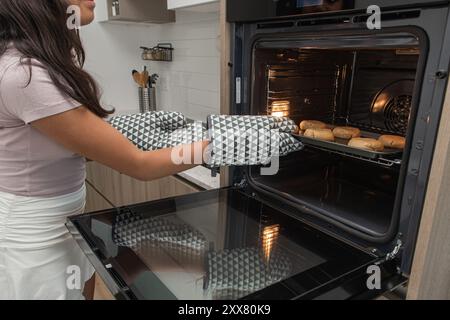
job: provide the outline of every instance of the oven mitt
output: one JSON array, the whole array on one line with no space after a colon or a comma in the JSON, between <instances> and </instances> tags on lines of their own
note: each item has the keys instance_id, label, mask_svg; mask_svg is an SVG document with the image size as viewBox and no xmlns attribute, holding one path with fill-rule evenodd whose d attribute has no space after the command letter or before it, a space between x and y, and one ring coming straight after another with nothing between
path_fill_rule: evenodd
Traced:
<instances>
[{"instance_id":1,"label":"oven mitt","mask_svg":"<svg viewBox=\"0 0 450 320\"><path fill-rule=\"evenodd\" d=\"M157 265L169 259L186 269L203 270L205 255L209 248L209 243L203 234L177 217L173 215L161 217L146 217L139 213L133 212L129 210L125 210L116 216L115 223L113 223L112 236L113 241L117 246L129 248L141 257L144 263L147 261L154 261Z\"/></svg>"},{"instance_id":2,"label":"oven mitt","mask_svg":"<svg viewBox=\"0 0 450 320\"><path fill-rule=\"evenodd\" d=\"M273 157L284 156L292 152L303 149L303 144L293 137L291 133L298 132L298 127L292 120L283 117L261 116L240 116L212 115L208 119L209 138L211 142L210 149L210 157L208 164L215 167L223 166L250 165L265 165L270 163Z\"/></svg>"},{"instance_id":3,"label":"oven mitt","mask_svg":"<svg viewBox=\"0 0 450 320\"><path fill-rule=\"evenodd\" d=\"M116 116L110 119L109 123L131 141L135 145L139 148L145 151L150 151L173 147L184 144L189 144L195 142L204 140L206 137L206 127L200 122L196 122L188 123L184 115L178 112L164 111L149 112L129 115Z\"/></svg>"},{"instance_id":4,"label":"oven mitt","mask_svg":"<svg viewBox=\"0 0 450 320\"><path fill-rule=\"evenodd\" d=\"M166 249L182 251L187 255L199 255L205 252L208 247L208 243L204 235L190 226L180 220L175 221L168 218L158 217L144 217L139 214L125 211L116 216L115 222L113 226L113 240L116 245L137 249L142 246L152 246Z\"/></svg>"},{"instance_id":5,"label":"oven mitt","mask_svg":"<svg viewBox=\"0 0 450 320\"><path fill-rule=\"evenodd\" d=\"M270 163L273 157L283 156L295 151L302 149L303 145L290 134L299 129L291 119L268 116L237 116L213 115L208 118L208 133L202 122L188 123L186 119L180 112L158 111L114 117L110 120L110 124L128 138L131 142L144 151L148 151L169 148L184 144L189 144L208 139L212 142L209 147L209 158L205 160L210 167L255 165L265 165Z\"/></svg>"},{"instance_id":6,"label":"oven mitt","mask_svg":"<svg viewBox=\"0 0 450 320\"><path fill-rule=\"evenodd\" d=\"M204 288L213 292L217 299L219 295L227 299L238 299L249 294L260 290L275 283L283 280L291 274L292 270L292 262L286 255L279 252L272 252L268 260L262 250L255 247L249 247L224 250L219 252L209 252L207 258L207 273L205 280Z\"/></svg>"}]
</instances>

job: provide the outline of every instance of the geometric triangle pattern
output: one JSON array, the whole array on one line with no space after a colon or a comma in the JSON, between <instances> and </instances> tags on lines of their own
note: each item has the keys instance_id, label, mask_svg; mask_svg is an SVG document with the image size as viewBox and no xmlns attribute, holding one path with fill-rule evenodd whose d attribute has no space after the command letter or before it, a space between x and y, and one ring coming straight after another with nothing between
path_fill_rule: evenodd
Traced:
<instances>
[{"instance_id":1,"label":"geometric triangle pattern","mask_svg":"<svg viewBox=\"0 0 450 320\"><path fill-rule=\"evenodd\" d=\"M203 289L210 292L215 299L236 299L241 298L287 278L292 273L293 264L289 257L274 246L268 257L263 247L248 247L228 249L217 251L211 250L209 242L203 234L174 215L154 217L146 217L129 209L122 209L120 213L116 216L113 225L113 240L116 245L130 248L142 258L148 261L152 259L161 260L161 256L165 257L169 256L181 266L188 269L192 266L204 265Z\"/></svg>"},{"instance_id":2,"label":"geometric triangle pattern","mask_svg":"<svg viewBox=\"0 0 450 320\"><path fill-rule=\"evenodd\" d=\"M210 144L210 158L208 164L212 166L253 165L269 164L273 157L283 156L295 151L301 150L303 147L302 143L292 137L291 133L295 133L298 129L297 125L291 120L287 118L267 116L243 116L211 115L208 122L209 126L208 131Z\"/></svg>"},{"instance_id":3,"label":"geometric triangle pattern","mask_svg":"<svg viewBox=\"0 0 450 320\"><path fill-rule=\"evenodd\" d=\"M204 126L201 122L188 123L185 117L180 112L160 111L150 112L128 115L117 116L110 119L109 123L131 141L135 145L142 150L147 151L156 150L173 147L182 144L187 144L204 139L206 130Z\"/></svg>"},{"instance_id":4,"label":"geometric triangle pattern","mask_svg":"<svg viewBox=\"0 0 450 320\"><path fill-rule=\"evenodd\" d=\"M189 144L200 141L206 140L207 136L206 131L206 126L203 122L199 121L189 123L184 127L166 133L167 141L168 146L173 147L184 144Z\"/></svg>"},{"instance_id":5,"label":"geometric triangle pattern","mask_svg":"<svg viewBox=\"0 0 450 320\"><path fill-rule=\"evenodd\" d=\"M169 219L161 217L142 217L142 215L126 211L116 216L116 220L113 226L113 240L116 245L127 247L137 250L147 247L153 247L161 249L182 251L185 256L193 255L197 256L202 254L208 249L208 243L204 235L182 221L170 221Z\"/></svg>"},{"instance_id":6,"label":"geometric triangle pattern","mask_svg":"<svg viewBox=\"0 0 450 320\"><path fill-rule=\"evenodd\" d=\"M205 289L213 291L216 299L237 299L260 290L285 279L291 274L292 267L292 263L286 255L276 252L272 252L268 262L262 250L255 247L231 249L218 252L209 252L207 257L208 265L208 271L205 277Z\"/></svg>"},{"instance_id":7,"label":"geometric triangle pattern","mask_svg":"<svg viewBox=\"0 0 450 320\"><path fill-rule=\"evenodd\" d=\"M110 124L119 131L141 150L148 151L170 148L184 144L190 144L194 142L208 140L210 141L208 159L204 159L209 165L214 167L229 166L266 165L270 163L274 157L283 156L302 149L303 145L290 134L298 130L297 126L290 118L266 116L241 116L211 115L208 122L210 126L207 131L202 121L188 122L180 112L160 111L149 112L130 115L116 116L109 120Z\"/></svg>"}]
</instances>

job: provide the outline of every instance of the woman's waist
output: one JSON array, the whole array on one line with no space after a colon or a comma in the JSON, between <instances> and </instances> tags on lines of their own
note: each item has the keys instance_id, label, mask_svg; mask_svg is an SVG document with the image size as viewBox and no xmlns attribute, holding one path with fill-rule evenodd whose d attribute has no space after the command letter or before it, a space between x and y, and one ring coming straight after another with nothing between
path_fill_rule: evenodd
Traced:
<instances>
[{"instance_id":1,"label":"woman's waist","mask_svg":"<svg viewBox=\"0 0 450 320\"><path fill-rule=\"evenodd\" d=\"M85 204L86 190L84 184L79 190L68 194L49 198L39 197L26 197L0 192L0 247L28 248L45 247L64 240L68 238L68 232L65 226L68 217L83 213Z\"/></svg>"},{"instance_id":2,"label":"woman's waist","mask_svg":"<svg viewBox=\"0 0 450 320\"><path fill-rule=\"evenodd\" d=\"M22 221L27 220L37 223L41 221L45 222L51 220L69 216L78 211L84 208L86 196L86 188L84 182L75 191L61 195L48 197L40 196L25 196L14 194L7 192L0 191L0 216L8 217L9 221L19 220Z\"/></svg>"},{"instance_id":3,"label":"woman's waist","mask_svg":"<svg viewBox=\"0 0 450 320\"><path fill-rule=\"evenodd\" d=\"M64 195L75 192L80 189L84 182L86 175L86 168L84 159L63 159L52 161L8 161L0 157L0 192L29 197L45 197L47 198Z\"/></svg>"},{"instance_id":4,"label":"woman's waist","mask_svg":"<svg viewBox=\"0 0 450 320\"><path fill-rule=\"evenodd\" d=\"M45 173L43 172L36 173L16 172L6 171L0 168L0 192L4 193L6 198L8 194L25 197L22 202L25 203L38 201L42 201L42 198L50 199L77 192L84 184L86 176L86 171L84 167L82 168L75 168L62 174L57 171Z\"/></svg>"}]
</instances>

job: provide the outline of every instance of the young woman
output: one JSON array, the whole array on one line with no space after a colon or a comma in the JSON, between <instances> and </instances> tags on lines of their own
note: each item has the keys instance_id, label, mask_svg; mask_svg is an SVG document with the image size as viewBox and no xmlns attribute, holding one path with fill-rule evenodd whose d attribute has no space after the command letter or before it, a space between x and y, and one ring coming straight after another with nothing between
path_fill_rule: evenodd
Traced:
<instances>
[{"instance_id":1,"label":"young woman","mask_svg":"<svg viewBox=\"0 0 450 320\"><path fill-rule=\"evenodd\" d=\"M189 165L174 165L171 160L171 149L149 152L141 151L103 119L112 112L101 107L97 86L91 77L83 70L84 52L77 32L67 27L67 9L69 5L78 5L81 10L81 24L86 25L94 19L94 0L0 0L0 299L82 299L83 288L71 291L66 284L68 266L80 266L82 285L93 277L93 269L68 233L64 225L68 216L83 213L85 201L85 157L94 160L140 180L151 180L170 175L188 169ZM85 297L92 297L92 286L86 286ZM194 148L205 148L207 141L190 146Z\"/></svg>"}]
</instances>

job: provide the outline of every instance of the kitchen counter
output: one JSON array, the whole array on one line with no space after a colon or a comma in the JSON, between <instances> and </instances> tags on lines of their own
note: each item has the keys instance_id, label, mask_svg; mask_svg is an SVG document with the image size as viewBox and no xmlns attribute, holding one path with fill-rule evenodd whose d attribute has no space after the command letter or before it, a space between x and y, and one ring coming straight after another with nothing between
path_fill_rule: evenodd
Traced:
<instances>
[{"instance_id":1,"label":"kitchen counter","mask_svg":"<svg viewBox=\"0 0 450 320\"><path fill-rule=\"evenodd\" d=\"M183 172L176 174L186 180L204 189L209 190L216 189L220 188L220 174L217 174L215 178L211 176L211 170L208 169L202 166L199 166Z\"/></svg>"}]
</instances>

